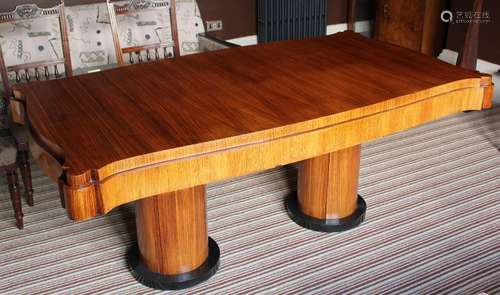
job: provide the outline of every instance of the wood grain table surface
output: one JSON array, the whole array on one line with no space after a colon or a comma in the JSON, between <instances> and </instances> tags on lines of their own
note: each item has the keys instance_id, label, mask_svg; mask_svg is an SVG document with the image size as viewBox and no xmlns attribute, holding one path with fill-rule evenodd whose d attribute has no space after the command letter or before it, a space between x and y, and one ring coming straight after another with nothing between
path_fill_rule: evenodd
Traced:
<instances>
[{"instance_id":1,"label":"wood grain table surface","mask_svg":"<svg viewBox=\"0 0 500 295\"><path fill-rule=\"evenodd\" d=\"M464 70L419 53L365 38L350 31L310 40L280 42L231 49L124 67L58 80L29 83L16 88L16 93L27 101L27 116L38 154L46 152L47 172L55 178L61 173L65 173L67 185L75 188L106 181L115 175L138 169L278 140L306 133L403 107L454 91L468 90L481 92L460 104L462 109L480 109L483 103L488 104L487 98L483 99L483 90L491 85L491 78L476 72ZM191 187L204 181L212 181L240 175L286 163L279 159L270 164L213 177L202 177L199 181L173 186L169 190ZM100 213L107 212L114 206L137 197L124 197L123 201L109 202L97 199ZM423 122L416 122L407 127L394 128L393 133ZM158 193L141 191L140 198ZM341 143L341 137L330 139ZM387 124L400 124L394 121Z\"/></svg>"}]
</instances>

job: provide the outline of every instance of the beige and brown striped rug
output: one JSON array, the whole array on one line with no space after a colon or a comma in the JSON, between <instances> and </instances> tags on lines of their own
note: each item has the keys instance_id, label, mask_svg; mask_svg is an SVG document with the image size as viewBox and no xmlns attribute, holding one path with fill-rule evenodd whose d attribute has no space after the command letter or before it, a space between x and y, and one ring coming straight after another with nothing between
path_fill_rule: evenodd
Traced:
<instances>
[{"instance_id":1,"label":"beige and brown striped rug","mask_svg":"<svg viewBox=\"0 0 500 295\"><path fill-rule=\"evenodd\" d=\"M296 172L291 166L208 186L209 233L218 243L222 251L220 271L207 282L184 292L188 293L237 294L261 293L274 294L302 294L357 293L362 294L403 293L418 294L447 293L453 294L500 293L500 107L487 111L465 113L363 145L360 192L369 204L366 219L362 226L344 233L326 234L304 230L289 220L284 208L283 197L295 188ZM22 231L16 230L5 179L0 180L0 294L151 294L156 292L135 282L127 269L123 255L135 239L133 208L123 207L106 216L79 223L70 222L59 205L57 188L34 166L35 207L24 206L26 228Z\"/></svg>"}]
</instances>

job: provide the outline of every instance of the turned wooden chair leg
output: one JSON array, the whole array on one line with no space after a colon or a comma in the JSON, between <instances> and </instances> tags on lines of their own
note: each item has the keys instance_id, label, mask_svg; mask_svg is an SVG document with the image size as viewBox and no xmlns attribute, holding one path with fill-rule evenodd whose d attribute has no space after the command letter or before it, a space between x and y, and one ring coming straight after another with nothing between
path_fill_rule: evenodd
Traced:
<instances>
[{"instance_id":1,"label":"turned wooden chair leg","mask_svg":"<svg viewBox=\"0 0 500 295\"><path fill-rule=\"evenodd\" d=\"M29 162L28 152L25 150L19 150L18 155L19 166L21 173L23 182L25 189L25 191L27 202L29 206L34 206L33 191L32 183L31 168Z\"/></svg>"},{"instance_id":2,"label":"turned wooden chair leg","mask_svg":"<svg viewBox=\"0 0 500 295\"><path fill-rule=\"evenodd\" d=\"M11 170L10 170L6 173L10 191L12 204L15 214L16 221L16 225L19 229L23 229L23 215L22 210L21 199L18 187L18 179L16 170L15 168Z\"/></svg>"}]
</instances>

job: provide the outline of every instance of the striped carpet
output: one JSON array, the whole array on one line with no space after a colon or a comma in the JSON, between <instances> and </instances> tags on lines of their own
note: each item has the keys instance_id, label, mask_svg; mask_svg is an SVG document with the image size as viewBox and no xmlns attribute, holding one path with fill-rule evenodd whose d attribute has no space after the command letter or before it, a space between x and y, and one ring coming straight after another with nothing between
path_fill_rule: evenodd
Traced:
<instances>
[{"instance_id":1,"label":"striped carpet","mask_svg":"<svg viewBox=\"0 0 500 295\"><path fill-rule=\"evenodd\" d=\"M363 145L360 191L368 203L366 222L361 226L345 233L325 234L304 230L290 221L284 209L283 197L295 189L296 173L293 165L208 186L208 209L209 233L219 244L222 253L220 271L207 282L185 291L191 294L285 294L324 294L339 293L379 294L383 293L410 294L448 293L453 294L500 293L500 111L499 107L488 111L465 113ZM106 216L79 223L70 222L59 205L57 188L34 166L35 208L24 207L26 228L22 231L15 230L13 215L4 178L0 179L0 294L153 294L157 292L137 284L127 270L124 255L135 239L133 208L125 205Z\"/></svg>"}]
</instances>

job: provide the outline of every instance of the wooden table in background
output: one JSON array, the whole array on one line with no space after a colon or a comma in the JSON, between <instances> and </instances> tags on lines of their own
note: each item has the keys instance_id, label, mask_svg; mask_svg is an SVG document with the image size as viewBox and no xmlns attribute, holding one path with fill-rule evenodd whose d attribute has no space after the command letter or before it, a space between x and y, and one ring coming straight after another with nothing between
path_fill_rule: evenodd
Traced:
<instances>
[{"instance_id":1,"label":"wooden table in background","mask_svg":"<svg viewBox=\"0 0 500 295\"><path fill-rule=\"evenodd\" d=\"M287 198L287 209L293 221L308 229L331 232L353 228L363 222L366 204L357 194L360 154L360 144L465 110L480 110L491 105L492 77L456 67L416 52L365 38L349 31L331 36L308 40L280 42L225 50L132 66L60 80L30 83L16 88L16 95L26 101L27 124L31 135L30 148L38 164L53 180L62 182L69 217L74 220L84 220L106 213L120 205L136 201L136 210L138 245L129 252L128 259L132 273L142 284L159 289L186 288L207 279L216 272L219 259L219 247L207 234L205 184L300 161L297 194Z\"/></svg>"}]
</instances>

